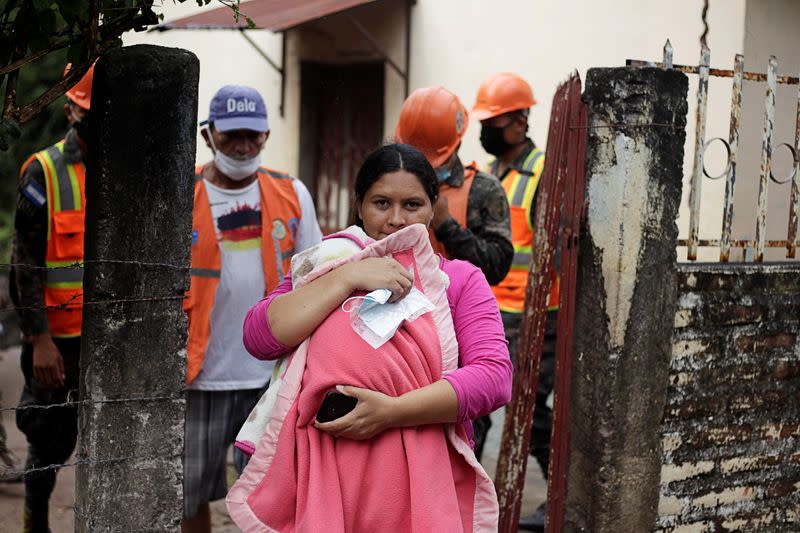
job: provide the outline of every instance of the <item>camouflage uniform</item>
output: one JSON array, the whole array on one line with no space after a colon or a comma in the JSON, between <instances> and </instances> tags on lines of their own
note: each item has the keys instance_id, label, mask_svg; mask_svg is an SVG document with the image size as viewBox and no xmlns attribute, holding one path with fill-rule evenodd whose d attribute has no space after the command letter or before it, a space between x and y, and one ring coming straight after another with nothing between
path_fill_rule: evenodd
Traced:
<instances>
[{"instance_id":1,"label":"camouflage uniform","mask_svg":"<svg viewBox=\"0 0 800 533\"><path fill-rule=\"evenodd\" d=\"M59 403L78 398L80 338L53 338L63 359L66 378L64 386L58 389L46 389L33 379L33 347L30 341L33 336L48 332L47 314L41 307L45 305L44 288L45 270L27 268L23 266L10 270L10 291L13 304L18 307L39 307L35 309L17 310L24 339L21 356L21 366L25 381L19 407ZM28 455L25 468L29 469L64 463L74 451L77 437L77 410L72 406L47 409L23 409L17 411L17 426L26 435L28 442ZM46 189L44 171L37 160L32 160L20 178L12 256L12 263L44 267L47 244L48 208L40 199ZM25 502L24 531L48 531L48 502L55 483L56 470L46 470L25 475ZM66 163L81 162L83 156L73 129L66 134L63 157ZM33 188L39 195L30 193Z\"/></svg>"},{"instance_id":2,"label":"camouflage uniform","mask_svg":"<svg viewBox=\"0 0 800 533\"><path fill-rule=\"evenodd\" d=\"M496 284L506 276L510 268L514 252L511 240L510 215L505 193L497 179L492 175L478 171L475 175L468 197L466 228L460 226L452 217L440 225L434 232L437 239L445 248L450 258L468 261L482 270L489 284ZM464 167L458 158L450 176L445 183L452 187L460 187L464 181Z\"/></svg>"},{"instance_id":3,"label":"camouflage uniform","mask_svg":"<svg viewBox=\"0 0 800 533\"><path fill-rule=\"evenodd\" d=\"M546 316L545 334L539 369L539 374L529 451L535 457L541 468L543 475L547 480L550 454L550 444L552 424L552 410L547 404L547 399L553 390L555 375L555 356L557 321L558 311L548 310ZM512 360L516 366L517 345L523 313L509 313L501 311L506 337L509 344L509 350ZM499 179L502 180L512 168L520 170L524 162L536 146L531 139L526 139L526 147ZM499 160L495 159L488 168L495 174L499 168ZM535 208L531 208L530 213L532 227L534 224ZM538 197L535 193L533 200L534 207ZM557 264L559 259L557 250Z\"/></svg>"},{"instance_id":4,"label":"camouflage uniform","mask_svg":"<svg viewBox=\"0 0 800 533\"><path fill-rule=\"evenodd\" d=\"M514 251L511 239L510 215L506 194L496 177L490 174L478 171L474 176L467 200L467 228L462 227L452 218L441 224L434 232L438 241L444 245L448 255L452 258L465 260L480 268L491 285L497 284L507 275L513 259ZM491 418L487 415L474 420L474 437L476 457L480 460L486 436L491 426ZM446 183L452 187L460 187L464 181L464 167L458 159Z\"/></svg>"}]
</instances>

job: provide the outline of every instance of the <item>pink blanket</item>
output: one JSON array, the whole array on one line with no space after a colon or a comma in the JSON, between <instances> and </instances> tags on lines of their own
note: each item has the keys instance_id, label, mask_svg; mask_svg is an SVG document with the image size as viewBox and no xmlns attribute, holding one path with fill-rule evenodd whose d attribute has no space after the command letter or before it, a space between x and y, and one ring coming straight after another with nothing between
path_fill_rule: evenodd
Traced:
<instances>
[{"instance_id":1,"label":"pink blanket","mask_svg":"<svg viewBox=\"0 0 800 533\"><path fill-rule=\"evenodd\" d=\"M446 295L447 279L439 269L439 258L433 253L425 228L417 224L370 245L356 255L318 267L301 282L306 283L344 263L369 257L391 255L406 267L414 267L415 286L434 303L435 310L401 327L392 339L375 351L350 327L349 315L337 308L293 354L266 430L243 474L227 495L228 510L235 521L244 531L311 531L342 532L395 531L444 532L495 531L497 526L497 505L493 485L473 454L461 427L453 424L391 429L368 441L337 439L313 427L313 421L325 393L340 383L363 387L396 396L432 383L457 367L458 350Z\"/></svg>"}]
</instances>

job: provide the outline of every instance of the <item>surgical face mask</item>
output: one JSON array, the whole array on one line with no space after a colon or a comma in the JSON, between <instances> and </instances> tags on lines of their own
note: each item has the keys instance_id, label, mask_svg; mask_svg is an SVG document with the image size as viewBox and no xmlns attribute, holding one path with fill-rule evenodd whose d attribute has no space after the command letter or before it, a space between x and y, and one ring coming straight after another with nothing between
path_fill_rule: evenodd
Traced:
<instances>
[{"instance_id":1,"label":"surgical face mask","mask_svg":"<svg viewBox=\"0 0 800 533\"><path fill-rule=\"evenodd\" d=\"M509 150L513 146L505 141L504 136L504 127L490 126L483 125L481 130L480 139L481 144L486 151L488 153L498 157Z\"/></svg>"},{"instance_id":2,"label":"surgical face mask","mask_svg":"<svg viewBox=\"0 0 800 533\"><path fill-rule=\"evenodd\" d=\"M449 166L445 165L437 168L435 170L439 183L443 183L448 180L451 175L451 170Z\"/></svg>"},{"instance_id":3,"label":"surgical face mask","mask_svg":"<svg viewBox=\"0 0 800 533\"><path fill-rule=\"evenodd\" d=\"M392 293L387 289L380 289L370 292L366 296L348 298L342 305L342 310L349 313L351 325L356 332L371 346L376 349L384 344L393 337L404 321L411 322L425 313L433 310L433 304L416 288L412 287L411 291L401 300L394 303L387 303ZM357 303L348 307L351 302Z\"/></svg>"},{"instance_id":4,"label":"surgical face mask","mask_svg":"<svg viewBox=\"0 0 800 533\"><path fill-rule=\"evenodd\" d=\"M251 158L239 159L229 156L225 154L215 146L211 132L209 132L209 137L214 153L214 161L215 165L220 172L232 180L239 181L243 180L251 176L257 171L261 164L261 160L260 153Z\"/></svg>"}]
</instances>

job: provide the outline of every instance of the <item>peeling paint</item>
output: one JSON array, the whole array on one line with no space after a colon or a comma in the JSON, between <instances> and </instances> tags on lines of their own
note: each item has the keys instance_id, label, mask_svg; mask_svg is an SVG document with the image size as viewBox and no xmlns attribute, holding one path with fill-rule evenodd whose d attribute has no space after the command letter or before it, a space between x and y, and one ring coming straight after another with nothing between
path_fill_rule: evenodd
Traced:
<instances>
[{"instance_id":1,"label":"peeling paint","mask_svg":"<svg viewBox=\"0 0 800 533\"><path fill-rule=\"evenodd\" d=\"M602 269L607 302L606 312L608 317L609 336L612 349L623 347L630 313L645 225L649 214L645 210L647 199L648 165L652 158L650 149L642 142L620 133L614 139L614 155L609 154L608 168L602 168L589 179L589 195L588 225L593 242L602 252Z\"/></svg>"},{"instance_id":2,"label":"peeling paint","mask_svg":"<svg viewBox=\"0 0 800 533\"><path fill-rule=\"evenodd\" d=\"M691 322L692 315L690 310L684 309L680 309L676 314L674 320L674 328L678 329L687 327Z\"/></svg>"},{"instance_id":3,"label":"peeling paint","mask_svg":"<svg viewBox=\"0 0 800 533\"><path fill-rule=\"evenodd\" d=\"M678 302L679 307L682 309L692 309L696 308L698 304L702 301L701 296L697 293L691 292L680 294Z\"/></svg>"}]
</instances>

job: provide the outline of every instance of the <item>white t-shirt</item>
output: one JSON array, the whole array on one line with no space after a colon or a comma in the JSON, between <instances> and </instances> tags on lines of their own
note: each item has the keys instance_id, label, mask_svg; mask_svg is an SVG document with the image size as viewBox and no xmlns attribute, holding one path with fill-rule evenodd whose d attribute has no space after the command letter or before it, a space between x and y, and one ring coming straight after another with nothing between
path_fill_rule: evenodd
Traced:
<instances>
[{"instance_id":1,"label":"white t-shirt","mask_svg":"<svg viewBox=\"0 0 800 533\"><path fill-rule=\"evenodd\" d=\"M274 361L261 361L251 356L243 346L243 324L247 311L264 296L265 284L262 260L262 230L260 192L258 180L242 189L222 189L204 180L221 253L221 274L210 319L210 335L201 371L189 388L199 390L237 390L261 388L269 381L274 365ZM301 207L301 217L295 238L295 253L320 243L322 237L311 196L301 181L291 178Z\"/></svg>"}]
</instances>

